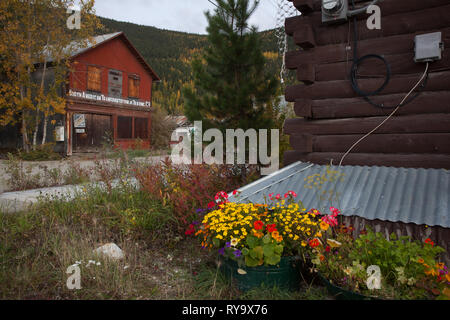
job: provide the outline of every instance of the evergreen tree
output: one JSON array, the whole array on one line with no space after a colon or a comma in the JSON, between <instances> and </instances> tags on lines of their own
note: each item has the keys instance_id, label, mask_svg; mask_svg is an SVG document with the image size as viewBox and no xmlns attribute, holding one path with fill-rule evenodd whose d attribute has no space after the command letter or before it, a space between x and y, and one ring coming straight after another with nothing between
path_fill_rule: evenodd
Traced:
<instances>
[{"instance_id":1,"label":"evergreen tree","mask_svg":"<svg viewBox=\"0 0 450 320\"><path fill-rule=\"evenodd\" d=\"M262 49L262 42L256 28L248 25L248 20L259 4L250 0L217 0L217 7L212 15L209 11L205 14L209 24L207 30L209 44L201 57L193 60L192 65L194 80L194 86L183 88L185 113L190 121L202 120L204 129L215 127L222 130L240 128L244 130L251 128L258 129L265 128L269 129L273 127L273 122L267 109L276 93L278 85L277 79L266 70L266 61Z\"/></svg>"}]
</instances>

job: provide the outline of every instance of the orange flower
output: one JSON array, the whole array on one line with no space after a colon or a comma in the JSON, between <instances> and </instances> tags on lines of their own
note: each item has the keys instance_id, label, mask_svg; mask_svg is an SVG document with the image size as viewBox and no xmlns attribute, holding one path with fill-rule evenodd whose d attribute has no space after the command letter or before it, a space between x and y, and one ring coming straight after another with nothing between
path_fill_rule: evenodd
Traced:
<instances>
[{"instance_id":1,"label":"orange flower","mask_svg":"<svg viewBox=\"0 0 450 320\"><path fill-rule=\"evenodd\" d=\"M279 233L277 230L276 230L271 233L273 240L274 238L277 242L281 242L283 239L283 238Z\"/></svg>"},{"instance_id":2,"label":"orange flower","mask_svg":"<svg viewBox=\"0 0 450 320\"><path fill-rule=\"evenodd\" d=\"M444 263L437 263L436 266L437 269L443 270L444 268Z\"/></svg>"},{"instance_id":3,"label":"orange flower","mask_svg":"<svg viewBox=\"0 0 450 320\"><path fill-rule=\"evenodd\" d=\"M424 263L424 259L420 258L418 259L418 263L423 264Z\"/></svg>"},{"instance_id":4,"label":"orange flower","mask_svg":"<svg viewBox=\"0 0 450 320\"><path fill-rule=\"evenodd\" d=\"M329 227L329 223L328 225L327 223L323 221L320 223L320 227L323 231L327 231Z\"/></svg>"},{"instance_id":5,"label":"orange flower","mask_svg":"<svg viewBox=\"0 0 450 320\"><path fill-rule=\"evenodd\" d=\"M428 275L437 276L438 274L438 273L435 269L431 268L432 269L425 270L425 274Z\"/></svg>"},{"instance_id":6,"label":"orange flower","mask_svg":"<svg viewBox=\"0 0 450 320\"><path fill-rule=\"evenodd\" d=\"M264 236L261 232L258 232L254 231L253 235L257 237L258 238L260 238Z\"/></svg>"},{"instance_id":7,"label":"orange flower","mask_svg":"<svg viewBox=\"0 0 450 320\"><path fill-rule=\"evenodd\" d=\"M319 257L320 261L324 261L325 260L325 256L324 255L320 255Z\"/></svg>"}]
</instances>

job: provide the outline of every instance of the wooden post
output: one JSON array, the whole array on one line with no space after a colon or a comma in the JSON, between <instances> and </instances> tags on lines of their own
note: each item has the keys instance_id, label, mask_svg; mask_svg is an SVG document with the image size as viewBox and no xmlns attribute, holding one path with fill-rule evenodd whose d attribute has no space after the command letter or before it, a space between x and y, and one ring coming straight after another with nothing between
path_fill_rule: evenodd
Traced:
<instances>
[{"instance_id":1,"label":"wooden post","mask_svg":"<svg viewBox=\"0 0 450 320\"><path fill-rule=\"evenodd\" d=\"M66 144L67 142L66 150L67 156L71 156L73 151L72 144L73 140L72 131L72 112L67 112L66 115L66 135L65 133L66 139Z\"/></svg>"}]
</instances>

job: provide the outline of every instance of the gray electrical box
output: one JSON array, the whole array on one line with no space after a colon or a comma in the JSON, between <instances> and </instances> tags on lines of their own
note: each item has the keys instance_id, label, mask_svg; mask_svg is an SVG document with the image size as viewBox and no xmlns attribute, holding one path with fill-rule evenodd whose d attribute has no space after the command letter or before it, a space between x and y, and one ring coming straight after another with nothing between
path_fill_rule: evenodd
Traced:
<instances>
[{"instance_id":1,"label":"gray electrical box","mask_svg":"<svg viewBox=\"0 0 450 320\"><path fill-rule=\"evenodd\" d=\"M444 45L442 41L442 32L434 32L436 33L431 33L420 35L415 36L415 59L414 57L415 62L431 62L443 59L442 58L442 52L444 48Z\"/></svg>"},{"instance_id":2,"label":"gray electrical box","mask_svg":"<svg viewBox=\"0 0 450 320\"><path fill-rule=\"evenodd\" d=\"M344 22L348 20L348 0L322 0L322 23L327 24L335 23Z\"/></svg>"}]
</instances>

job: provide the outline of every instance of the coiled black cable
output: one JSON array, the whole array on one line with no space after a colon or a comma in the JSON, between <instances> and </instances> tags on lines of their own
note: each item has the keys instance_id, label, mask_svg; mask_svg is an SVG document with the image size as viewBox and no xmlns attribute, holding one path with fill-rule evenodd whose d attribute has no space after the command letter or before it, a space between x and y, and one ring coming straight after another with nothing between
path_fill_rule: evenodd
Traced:
<instances>
[{"instance_id":1,"label":"coiled black cable","mask_svg":"<svg viewBox=\"0 0 450 320\"><path fill-rule=\"evenodd\" d=\"M367 102L376 107L380 108L389 109L393 109L399 107L399 105L392 106L388 106L384 104L378 104L373 101L370 97L378 94L382 92L386 87L390 81L391 77L391 69L390 65L386 59L382 56L377 54L369 54L359 58L358 57L357 47L358 43L358 37L357 20L355 15L353 19L354 29L354 39L353 62L350 73L350 79L353 90L359 95L364 98ZM363 62L369 59L376 59L380 60L385 64L386 68L386 74L384 83L377 89L373 91L362 91L359 86L357 81L358 71L358 66ZM428 71L424 80L418 89L417 92L401 104L400 107L402 107L417 98L426 85L428 80ZM354 0L352 0L353 10L355 7Z\"/></svg>"}]
</instances>

